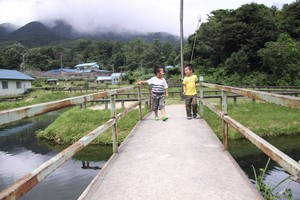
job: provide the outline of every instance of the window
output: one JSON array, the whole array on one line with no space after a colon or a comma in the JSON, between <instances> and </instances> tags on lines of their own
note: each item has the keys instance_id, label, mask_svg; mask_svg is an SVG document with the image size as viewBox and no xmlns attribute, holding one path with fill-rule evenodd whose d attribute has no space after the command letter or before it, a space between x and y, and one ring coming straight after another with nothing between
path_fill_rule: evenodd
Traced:
<instances>
[{"instance_id":1,"label":"window","mask_svg":"<svg viewBox=\"0 0 300 200\"><path fill-rule=\"evenodd\" d=\"M2 89L8 89L8 82L6 81L2 81Z\"/></svg>"},{"instance_id":2,"label":"window","mask_svg":"<svg viewBox=\"0 0 300 200\"><path fill-rule=\"evenodd\" d=\"M16 87L17 89L21 89L22 87L21 86L21 82L16 82Z\"/></svg>"}]
</instances>

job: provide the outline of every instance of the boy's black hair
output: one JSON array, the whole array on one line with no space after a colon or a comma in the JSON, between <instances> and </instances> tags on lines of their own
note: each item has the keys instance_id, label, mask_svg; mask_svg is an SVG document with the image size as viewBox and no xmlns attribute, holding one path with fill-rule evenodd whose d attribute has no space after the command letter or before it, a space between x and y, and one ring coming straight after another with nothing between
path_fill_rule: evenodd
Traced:
<instances>
[{"instance_id":1,"label":"boy's black hair","mask_svg":"<svg viewBox=\"0 0 300 200\"><path fill-rule=\"evenodd\" d=\"M156 76L157 74L158 73L159 73L161 69L165 69L163 67L157 66L153 69L155 70L153 71Z\"/></svg>"},{"instance_id":2,"label":"boy's black hair","mask_svg":"<svg viewBox=\"0 0 300 200\"><path fill-rule=\"evenodd\" d=\"M194 66L192 64L188 64L185 66L185 68L188 67L190 71L191 70L193 73L194 71Z\"/></svg>"}]
</instances>

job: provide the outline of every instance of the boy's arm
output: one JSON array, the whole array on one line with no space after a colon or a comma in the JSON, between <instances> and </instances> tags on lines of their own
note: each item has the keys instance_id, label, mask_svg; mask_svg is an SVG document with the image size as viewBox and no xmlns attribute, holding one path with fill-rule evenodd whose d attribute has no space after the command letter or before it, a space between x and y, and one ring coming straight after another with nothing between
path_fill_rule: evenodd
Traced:
<instances>
[{"instance_id":1,"label":"boy's arm","mask_svg":"<svg viewBox=\"0 0 300 200\"><path fill-rule=\"evenodd\" d=\"M165 91L165 96L168 97L168 88L166 88Z\"/></svg>"},{"instance_id":2,"label":"boy's arm","mask_svg":"<svg viewBox=\"0 0 300 200\"><path fill-rule=\"evenodd\" d=\"M139 81L135 84L139 84L137 85L142 84L148 84L148 81Z\"/></svg>"},{"instance_id":3,"label":"boy's arm","mask_svg":"<svg viewBox=\"0 0 300 200\"><path fill-rule=\"evenodd\" d=\"M196 87L201 85L199 84L200 82L198 78L197 76L195 83L195 84Z\"/></svg>"},{"instance_id":4,"label":"boy's arm","mask_svg":"<svg viewBox=\"0 0 300 200\"><path fill-rule=\"evenodd\" d=\"M185 95L186 91L186 86L187 85L183 84L183 95Z\"/></svg>"}]
</instances>

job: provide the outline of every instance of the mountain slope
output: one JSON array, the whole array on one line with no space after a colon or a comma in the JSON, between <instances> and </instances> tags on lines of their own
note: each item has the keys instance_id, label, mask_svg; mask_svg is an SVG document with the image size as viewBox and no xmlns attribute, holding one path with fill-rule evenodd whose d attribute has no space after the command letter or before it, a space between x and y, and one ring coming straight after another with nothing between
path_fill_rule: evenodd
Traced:
<instances>
[{"instance_id":1,"label":"mountain slope","mask_svg":"<svg viewBox=\"0 0 300 200\"><path fill-rule=\"evenodd\" d=\"M45 25L40 22L31 22L20 28L14 31L11 27L10 30L6 24L2 29L0 25L0 39L1 41L0 46L3 46L3 44L18 42L28 47L39 46L51 44L56 44L62 42L71 40L84 38L89 39L105 40L118 41L123 41L127 42L139 38L147 42L151 42L156 39L162 42L169 42L173 44L179 44L179 37L168 33L159 32L153 33L127 32L119 32L107 31L107 29L102 29L96 30L92 33L84 33L74 30L72 26L62 20L58 20L54 22L54 27L49 27Z\"/></svg>"},{"instance_id":2,"label":"mountain slope","mask_svg":"<svg viewBox=\"0 0 300 200\"><path fill-rule=\"evenodd\" d=\"M6 37L7 36L19 28L15 25L10 23L2 23L4 24L0 24L0 38Z\"/></svg>"},{"instance_id":3,"label":"mountain slope","mask_svg":"<svg viewBox=\"0 0 300 200\"><path fill-rule=\"evenodd\" d=\"M45 45L60 41L62 41L66 38L61 37L54 33L47 27L41 23L39 22L31 22L29 23L8 35L6 39L16 41L21 43L26 46L32 46Z\"/></svg>"}]
</instances>

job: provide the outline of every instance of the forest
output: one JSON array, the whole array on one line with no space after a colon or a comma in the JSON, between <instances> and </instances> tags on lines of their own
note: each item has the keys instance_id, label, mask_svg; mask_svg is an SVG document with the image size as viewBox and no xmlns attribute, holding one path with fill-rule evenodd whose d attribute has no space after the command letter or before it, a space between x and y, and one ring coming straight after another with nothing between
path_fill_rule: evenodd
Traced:
<instances>
[{"instance_id":1,"label":"forest","mask_svg":"<svg viewBox=\"0 0 300 200\"><path fill-rule=\"evenodd\" d=\"M192 63L195 67L195 73L204 77L206 82L238 86L253 85L300 85L300 0L296 1L290 4L286 4L280 9L274 6L270 8L264 5L253 3L243 5L237 9L227 10L215 10L210 13L207 21L202 23L196 32L189 36L184 46L184 57L185 63ZM23 70L36 70L45 71L60 68L73 68L76 64L86 62L97 62L102 69L126 72L128 79L145 79L152 75L153 66L174 66L176 67L167 71L167 77L180 78L180 49L179 45L158 41L146 42L140 38L130 41L120 41L87 39L83 38L54 45L28 47L21 43L16 42L0 49L0 68ZM195 44L192 61L191 58L193 44Z\"/></svg>"}]
</instances>

